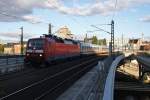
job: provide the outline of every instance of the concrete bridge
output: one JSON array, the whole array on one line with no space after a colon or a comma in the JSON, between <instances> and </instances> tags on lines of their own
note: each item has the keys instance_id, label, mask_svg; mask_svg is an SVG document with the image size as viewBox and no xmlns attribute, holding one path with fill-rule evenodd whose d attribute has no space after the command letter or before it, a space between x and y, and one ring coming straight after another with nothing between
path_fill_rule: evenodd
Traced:
<instances>
[{"instance_id":1,"label":"concrete bridge","mask_svg":"<svg viewBox=\"0 0 150 100\"><path fill-rule=\"evenodd\" d=\"M118 56L116 57L109 57L105 60L103 62L99 62L97 66L96 66L90 71L80 79L71 87L60 96L59 97L57 100L114 100L114 93L115 89L119 90L123 88L130 89L128 90L134 91L139 90L143 92L144 93L149 89L149 85L143 85L139 83L135 82L137 84L131 84L133 85L129 87L128 82L123 83L123 84L121 83L115 86L115 76L116 68L126 60L126 56L127 57L133 53L126 53L128 54ZM138 57L140 56L134 58L137 59L137 60L139 64L139 69L140 69L139 73L145 73L144 72L145 70L143 69L148 69L145 71L149 71L150 65L149 60L150 62L150 58L144 57ZM139 77L141 78L143 74L141 74ZM134 88L137 87L136 89ZM115 87L117 86L117 88ZM126 100L128 100L127 98ZM138 88L139 87L141 88Z\"/></svg>"}]
</instances>

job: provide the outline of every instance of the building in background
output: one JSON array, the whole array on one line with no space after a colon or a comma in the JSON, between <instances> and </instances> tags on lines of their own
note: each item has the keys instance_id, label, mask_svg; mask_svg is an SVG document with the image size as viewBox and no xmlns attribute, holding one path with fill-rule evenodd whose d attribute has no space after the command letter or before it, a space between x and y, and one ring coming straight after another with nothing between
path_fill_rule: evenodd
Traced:
<instances>
[{"instance_id":1,"label":"building in background","mask_svg":"<svg viewBox=\"0 0 150 100\"><path fill-rule=\"evenodd\" d=\"M62 38L73 39L73 35L67 26L65 26L61 28L57 31L57 35Z\"/></svg>"},{"instance_id":2,"label":"building in background","mask_svg":"<svg viewBox=\"0 0 150 100\"><path fill-rule=\"evenodd\" d=\"M4 45L4 54L14 54L14 48L13 47L14 43L8 43Z\"/></svg>"},{"instance_id":3,"label":"building in background","mask_svg":"<svg viewBox=\"0 0 150 100\"><path fill-rule=\"evenodd\" d=\"M115 46L115 51L127 51L130 47L129 42L129 38L115 38L114 44ZM109 41L108 44L110 41L109 39Z\"/></svg>"},{"instance_id":4,"label":"building in background","mask_svg":"<svg viewBox=\"0 0 150 100\"><path fill-rule=\"evenodd\" d=\"M139 50L141 45L142 45L142 40L140 39L130 39L129 42L129 44L132 50Z\"/></svg>"},{"instance_id":5,"label":"building in background","mask_svg":"<svg viewBox=\"0 0 150 100\"><path fill-rule=\"evenodd\" d=\"M14 54L21 54L21 47L20 43L18 43L13 46L14 48ZM26 48L26 44L28 43L24 42L23 45L24 43L23 50L23 54L25 54Z\"/></svg>"},{"instance_id":6,"label":"building in background","mask_svg":"<svg viewBox=\"0 0 150 100\"><path fill-rule=\"evenodd\" d=\"M12 54L16 55L21 54L21 44L19 43L8 43L4 45L4 54ZM25 55L26 47L27 42L22 43L24 44L24 51L23 51Z\"/></svg>"},{"instance_id":7,"label":"building in background","mask_svg":"<svg viewBox=\"0 0 150 100\"><path fill-rule=\"evenodd\" d=\"M150 51L150 41L143 41L141 47L140 45L140 50L145 51Z\"/></svg>"}]
</instances>

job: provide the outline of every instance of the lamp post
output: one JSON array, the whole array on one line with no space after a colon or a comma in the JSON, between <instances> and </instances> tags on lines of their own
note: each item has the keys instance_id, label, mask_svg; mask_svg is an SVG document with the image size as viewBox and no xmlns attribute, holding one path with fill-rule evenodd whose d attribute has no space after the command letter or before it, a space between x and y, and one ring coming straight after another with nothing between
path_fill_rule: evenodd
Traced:
<instances>
[{"instance_id":1,"label":"lamp post","mask_svg":"<svg viewBox=\"0 0 150 100\"><path fill-rule=\"evenodd\" d=\"M52 34L52 26L53 25L49 24L49 28L48 33L51 34Z\"/></svg>"},{"instance_id":2,"label":"lamp post","mask_svg":"<svg viewBox=\"0 0 150 100\"><path fill-rule=\"evenodd\" d=\"M20 52L22 56L23 54L23 46L24 48L23 43L23 27L19 28L21 29L21 36L20 40L21 46L21 52Z\"/></svg>"}]
</instances>

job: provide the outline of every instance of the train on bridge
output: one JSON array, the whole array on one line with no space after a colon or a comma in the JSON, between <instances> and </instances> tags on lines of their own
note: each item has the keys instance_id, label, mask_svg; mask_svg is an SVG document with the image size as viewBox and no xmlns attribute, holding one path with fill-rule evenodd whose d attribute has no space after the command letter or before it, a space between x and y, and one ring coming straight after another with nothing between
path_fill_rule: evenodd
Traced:
<instances>
[{"instance_id":1,"label":"train on bridge","mask_svg":"<svg viewBox=\"0 0 150 100\"><path fill-rule=\"evenodd\" d=\"M32 65L37 64L39 65L40 64L48 65L49 64L53 61L69 58L83 56L81 55L97 54L101 52L102 53L108 52L106 46L101 46L89 43L86 43L69 39L63 39L54 35L48 34L50 35L45 35L38 38L33 38L28 40L26 53L25 58L25 64L27 63L31 63Z\"/></svg>"}]
</instances>

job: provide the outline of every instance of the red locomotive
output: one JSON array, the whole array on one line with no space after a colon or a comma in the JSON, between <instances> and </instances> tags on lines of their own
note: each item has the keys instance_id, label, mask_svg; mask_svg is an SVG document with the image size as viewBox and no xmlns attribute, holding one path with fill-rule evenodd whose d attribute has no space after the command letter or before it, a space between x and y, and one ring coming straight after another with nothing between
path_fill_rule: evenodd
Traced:
<instances>
[{"instance_id":1,"label":"red locomotive","mask_svg":"<svg viewBox=\"0 0 150 100\"><path fill-rule=\"evenodd\" d=\"M31 39L28 40L26 54L25 59L25 63L29 63L28 62L32 64L47 64L52 62L50 61L55 61L55 60L67 58L76 56L80 56L80 48L79 43L73 40L68 39L64 39L57 37L53 35L44 35L43 37Z\"/></svg>"}]
</instances>

